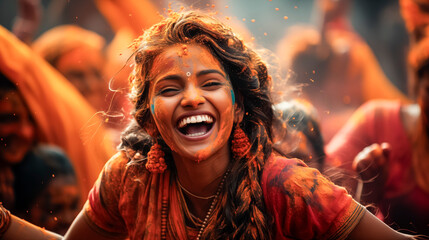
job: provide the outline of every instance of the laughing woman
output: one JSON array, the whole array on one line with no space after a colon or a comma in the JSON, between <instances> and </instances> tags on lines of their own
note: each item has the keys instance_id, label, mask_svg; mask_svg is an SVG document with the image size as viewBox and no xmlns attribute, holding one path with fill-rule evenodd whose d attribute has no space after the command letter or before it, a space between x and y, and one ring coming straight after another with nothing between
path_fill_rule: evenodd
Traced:
<instances>
[{"instance_id":1,"label":"laughing woman","mask_svg":"<svg viewBox=\"0 0 429 240\"><path fill-rule=\"evenodd\" d=\"M80 239L84 236L89 239L129 238L134 239L339 239L349 237L353 239L399 239L408 237L390 229L353 200L343 188L337 187L321 176L317 170L305 166L300 160L286 159L273 153L271 143L272 104L269 95L270 77L267 72L267 68L258 55L244 44L231 30L213 18L194 13L173 14L148 30L139 40L135 58L135 69L130 78L132 86L131 99L135 106L134 116L138 125L124 135L123 149L108 162L91 192L86 205L66 235L65 239ZM142 149L147 143L139 141L145 130L154 141L148 152Z\"/></svg>"},{"instance_id":2,"label":"laughing woman","mask_svg":"<svg viewBox=\"0 0 429 240\"><path fill-rule=\"evenodd\" d=\"M193 12L173 14L148 30L139 40L135 58L135 69L130 79L132 86L131 99L135 105L135 122L124 134L122 148L106 165L89 195L87 203L67 233L64 239L290 239L405 239L410 237L394 231L369 213L351 198L344 189L336 186L327 180L316 170L308 167L300 160L284 158L272 152L271 134L272 106L269 95L270 78L266 66L255 52L249 48L228 28L209 16Z\"/></svg>"}]
</instances>

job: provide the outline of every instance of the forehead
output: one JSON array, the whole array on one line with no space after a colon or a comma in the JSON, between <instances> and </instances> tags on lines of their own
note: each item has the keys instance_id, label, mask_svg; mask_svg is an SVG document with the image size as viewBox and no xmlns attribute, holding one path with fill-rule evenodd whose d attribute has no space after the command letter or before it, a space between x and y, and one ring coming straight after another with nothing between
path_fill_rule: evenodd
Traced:
<instances>
[{"instance_id":1,"label":"forehead","mask_svg":"<svg viewBox=\"0 0 429 240\"><path fill-rule=\"evenodd\" d=\"M99 50L85 46L80 46L69 51L60 56L59 57L56 63L56 67L61 70L66 70L69 68L87 68L89 67L102 68L104 63L104 59L102 54Z\"/></svg>"},{"instance_id":2,"label":"forehead","mask_svg":"<svg viewBox=\"0 0 429 240\"><path fill-rule=\"evenodd\" d=\"M207 48L197 44L178 44L173 46L167 47L161 54L157 56L154 62L152 69L152 73L157 74L162 74L163 71L176 69L180 68L188 71L197 70L196 68L207 67L205 68L224 69L219 62L211 53Z\"/></svg>"}]
</instances>

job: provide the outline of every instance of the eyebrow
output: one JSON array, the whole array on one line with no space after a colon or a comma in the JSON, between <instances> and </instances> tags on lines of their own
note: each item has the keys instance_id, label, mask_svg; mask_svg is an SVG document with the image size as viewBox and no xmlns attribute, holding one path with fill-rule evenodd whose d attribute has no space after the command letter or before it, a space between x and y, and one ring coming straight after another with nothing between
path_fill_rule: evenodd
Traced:
<instances>
[{"instance_id":1,"label":"eyebrow","mask_svg":"<svg viewBox=\"0 0 429 240\"><path fill-rule=\"evenodd\" d=\"M225 74L218 70L214 69L206 69L208 70L203 70L197 73L197 77L208 74L212 73L216 73L221 75L222 77L226 78Z\"/></svg>"},{"instance_id":2,"label":"eyebrow","mask_svg":"<svg viewBox=\"0 0 429 240\"><path fill-rule=\"evenodd\" d=\"M180 80L181 78L181 76L177 74L171 74L173 75L168 75L163 77L156 82L160 82L166 80Z\"/></svg>"}]
</instances>

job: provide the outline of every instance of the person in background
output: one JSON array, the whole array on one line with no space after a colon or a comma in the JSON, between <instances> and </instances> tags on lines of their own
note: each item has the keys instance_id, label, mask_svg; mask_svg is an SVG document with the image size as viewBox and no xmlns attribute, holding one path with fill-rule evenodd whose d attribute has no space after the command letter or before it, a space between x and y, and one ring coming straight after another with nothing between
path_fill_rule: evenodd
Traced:
<instances>
[{"instance_id":1,"label":"person in background","mask_svg":"<svg viewBox=\"0 0 429 240\"><path fill-rule=\"evenodd\" d=\"M94 110L75 88L60 74L7 30L0 26L0 71L12 84L28 109L29 117L34 124L32 130L25 131L26 136L33 134L33 142L58 146L67 154L75 170L81 197L85 198L95 181L105 162L114 151L114 147L111 138ZM13 147L5 146L9 151L13 151ZM20 144L28 144L25 140ZM84 203L81 199L80 206ZM22 130L28 129L22 126Z\"/></svg>"},{"instance_id":2,"label":"person in background","mask_svg":"<svg viewBox=\"0 0 429 240\"><path fill-rule=\"evenodd\" d=\"M41 56L56 69L68 80L70 81L95 109L99 111L106 110L109 103L106 98L108 90L108 82L103 75L104 65L106 60L103 51L105 40L101 36L96 33L74 25L62 25L53 28L45 32L32 43L32 49Z\"/></svg>"},{"instance_id":3,"label":"person in background","mask_svg":"<svg viewBox=\"0 0 429 240\"><path fill-rule=\"evenodd\" d=\"M72 166L67 156L59 148L41 143L36 141L36 128L35 123L21 95L14 84L7 79L4 75L0 73L0 181L0 202L19 216L35 224L56 232L64 234L77 214L80 201L79 190ZM67 197L66 191L70 193Z\"/></svg>"},{"instance_id":4,"label":"person in background","mask_svg":"<svg viewBox=\"0 0 429 240\"><path fill-rule=\"evenodd\" d=\"M409 102L405 95L395 88L383 72L370 48L360 36L354 31L348 18L349 9L352 0L318 0L314 1L321 14L321 24L318 28L297 26L290 29L279 43L277 53L281 61L282 68L289 70L290 82L301 87L301 91L294 97L303 98L311 102L317 110L320 118L320 124L322 133L326 142L330 140L357 108L367 100L380 98L387 99L399 99L404 102Z\"/></svg>"},{"instance_id":5,"label":"person in background","mask_svg":"<svg viewBox=\"0 0 429 240\"><path fill-rule=\"evenodd\" d=\"M322 134L320 130L319 119L317 111L311 103L303 99L294 99L289 101L284 101L274 105L274 113L275 117L273 123L273 132L274 136L273 149L285 156L291 158L297 158L301 159L309 166L318 169L323 175L336 184L345 188L353 197L358 202L361 197L363 183L359 175L352 171L336 167L326 162L325 143Z\"/></svg>"},{"instance_id":6,"label":"person in background","mask_svg":"<svg viewBox=\"0 0 429 240\"><path fill-rule=\"evenodd\" d=\"M308 101L301 99L294 99L289 101L283 101L275 105L274 106L274 113L275 117L273 123L273 129L274 139L273 148L284 155L291 158L298 158L302 160L309 166L316 168L320 171L323 171L325 157L323 136L320 131L319 118L316 110Z\"/></svg>"},{"instance_id":7,"label":"person in background","mask_svg":"<svg viewBox=\"0 0 429 240\"><path fill-rule=\"evenodd\" d=\"M374 204L378 210L377 216L396 229L406 229L421 234L429 235L429 208L427 202L429 202L429 180L427 172L429 171L429 120L429 39L427 35L416 37L416 32L423 33L429 31L429 25L425 25L424 20L428 19L425 6L429 5L419 1L403 0L401 3L402 11L408 27L415 30L410 33L412 43L409 55L409 61L411 76L409 80L416 102L409 104L404 104L398 101L381 100L368 102L359 108L348 122L326 147L329 162L337 166L356 171L361 176L365 183L362 195L362 202L366 204ZM423 14L427 16L419 18L413 18Z\"/></svg>"},{"instance_id":8,"label":"person in background","mask_svg":"<svg viewBox=\"0 0 429 240\"><path fill-rule=\"evenodd\" d=\"M15 178L14 185L16 202L15 206L12 210L15 215L45 229L64 235L79 212L80 193L75 173L69 160L59 148L43 146L43 149L36 149L20 163L13 168Z\"/></svg>"}]
</instances>

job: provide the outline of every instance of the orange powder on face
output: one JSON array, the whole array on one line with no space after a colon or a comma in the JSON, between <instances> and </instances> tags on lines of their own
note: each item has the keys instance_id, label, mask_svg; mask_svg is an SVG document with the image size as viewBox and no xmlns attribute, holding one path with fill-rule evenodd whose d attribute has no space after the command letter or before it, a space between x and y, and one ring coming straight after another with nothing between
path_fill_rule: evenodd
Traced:
<instances>
[{"instance_id":1,"label":"orange powder on face","mask_svg":"<svg viewBox=\"0 0 429 240\"><path fill-rule=\"evenodd\" d=\"M215 146L219 146L220 143L223 139L220 138L216 139L218 136L224 136L229 139L231 129L227 129L227 126L231 126L233 124L232 122L234 118L233 115L231 118L227 118L225 122L225 125L220 128L217 135L213 135L209 138L213 141L215 141L214 144L207 148L199 151L196 154L198 163L199 162L209 157L209 153L213 151ZM224 113L223 113L219 115L224 115L229 112L233 112L231 108L230 107L226 109L225 108Z\"/></svg>"},{"instance_id":2,"label":"orange powder on face","mask_svg":"<svg viewBox=\"0 0 429 240\"><path fill-rule=\"evenodd\" d=\"M181 48L177 53L177 54L179 57L188 56L189 54L189 50L187 45L183 44L181 47Z\"/></svg>"}]
</instances>

